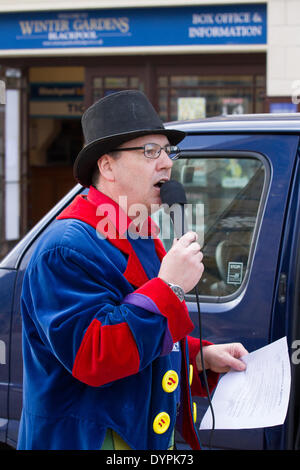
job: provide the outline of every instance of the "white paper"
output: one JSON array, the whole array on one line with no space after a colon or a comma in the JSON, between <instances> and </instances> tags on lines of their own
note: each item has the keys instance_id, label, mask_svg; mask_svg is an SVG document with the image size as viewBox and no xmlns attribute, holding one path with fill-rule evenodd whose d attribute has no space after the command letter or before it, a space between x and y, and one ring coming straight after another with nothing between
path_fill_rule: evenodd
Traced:
<instances>
[{"instance_id":1,"label":"white paper","mask_svg":"<svg viewBox=\"0 0 300 470\"><path fill-rule=\"evenodd\" d=\"M246 370L241 372L231 370L220 379L212 399L212 403L215 419L215 429L243 429L267 427L283 424L286 416L289 401L291 378L290 364L286 336L262 348L243 356L242 360L247 364ZM212 415L209 407L204 416L199 429L212 429Z\"/></svg>"}]
</instances>

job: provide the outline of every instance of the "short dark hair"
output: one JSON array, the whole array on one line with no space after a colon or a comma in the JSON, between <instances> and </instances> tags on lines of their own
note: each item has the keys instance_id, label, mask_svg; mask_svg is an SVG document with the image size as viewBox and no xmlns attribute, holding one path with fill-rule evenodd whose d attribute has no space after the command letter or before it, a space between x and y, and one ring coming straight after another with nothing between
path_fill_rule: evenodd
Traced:
<instances>
[{"instance_id":1,"label":"short dark hair","mask_svg":"<svg viewBox=\"0 0 300 470\"><path fill-rule=\"evenodd\" d=\"M95 187L96 187L98 183L100 174L99 168L97 162L92 169L91 180L91 185Z\"/></svg>"}]
</instances>

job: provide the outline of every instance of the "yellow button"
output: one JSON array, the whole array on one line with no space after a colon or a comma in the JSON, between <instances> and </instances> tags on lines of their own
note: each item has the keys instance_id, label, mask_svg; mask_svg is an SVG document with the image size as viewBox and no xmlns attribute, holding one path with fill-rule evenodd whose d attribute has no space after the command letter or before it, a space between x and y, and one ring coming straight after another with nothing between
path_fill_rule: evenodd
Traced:
<instances>
[{"instance_id":1,"label":"yellow button","mask_svg":"<svg viewBox=\"0 0 300 470\"><path fill-rule=\"evenodd\" d=\"M191 386L193 378L193 367L190 363L189 370L189 385Z\"/></svg>"},{"instance_id":2,"label":"yellow button","mask_svg":"<svg viewBox=\"0 0 300 470\"><path fill-rule=\"evenodd\" d=\"M164 375L162 381L162 387L165 392L170 393L174 391L177 387L179 382L178 375L175 370L168 370Z\"/></svg>"},{"instance_id":3,"label":"yellow button","mask_svg":"<svg viewBox=\"0 0 300 470\"><path fill-rule=\"evenodd\" d=\"M162 434L168 430L170 423L170 418L169 414L165 412L160 412L155 418L153 422L153 428L154 432L158 434Z\"/></svg>"},{"instance_id":4,"label":"yellow button","mask_svg":"<svg viewBox=\"0 0 300 470\"><path fill-rule=\"evenodd\" d=\"M193 402L193 419L194 423L196 423L197 417L197 406L195 402Z\"/></svg>"}]
</instances>

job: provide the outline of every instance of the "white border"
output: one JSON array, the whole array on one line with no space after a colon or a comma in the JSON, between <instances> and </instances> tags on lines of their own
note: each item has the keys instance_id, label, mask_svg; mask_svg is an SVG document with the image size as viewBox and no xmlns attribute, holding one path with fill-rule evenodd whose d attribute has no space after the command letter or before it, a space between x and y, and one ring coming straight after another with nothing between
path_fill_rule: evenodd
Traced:
<instances>
[{"instance_id":1,"label":"white border","mask_svg":"<svg viewBox=\"0 0 300 470\"><path fill-rule=\"evenodd\" d=\"M26 49L0 50L0 57L20 57L24 56L29 57L40 57L44 56L53 57L74 55L75 56L129 55L154 54L179 54L186 53L190 54L211 53L220 53L259 52L267 52L267 44L254 44L252 45L215 45L207 46L197 45L193 46L189 45L185 46L152 46L130 47L115 47L91 48L87 47L77 48L71 48L31 49Z\"/></svg>"}]
</instances>

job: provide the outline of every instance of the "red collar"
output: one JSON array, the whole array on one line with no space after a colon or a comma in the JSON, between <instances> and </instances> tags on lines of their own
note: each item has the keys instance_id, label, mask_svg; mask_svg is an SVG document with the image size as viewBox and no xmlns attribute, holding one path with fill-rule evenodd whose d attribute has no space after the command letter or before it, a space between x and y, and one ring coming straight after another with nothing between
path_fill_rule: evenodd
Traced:
<instances>
[{"instance_id":1,"label":"red collar","mask_svg":"<svg viewBox=\"0 0 300 470\"><path fill-rule=\"evenodd\" d=\"M135 233L139 233L140 235L151 236L155 238L158 236L160 229L150 217L143 223L141 227L137 227L132 219L130 219L120 205L109 197L92 186L90 186L88 195L87 196L87 200L97 207L97 214L101 216L105 216L106 221L109 221L117 231L121 239L129 229Z\"/></svg>"},{"instance_id":2,"label":"red collar","mask_svg":"<svg viewBox=\"0 0 300 470\"><path fill-rule=\"evenodd\" d=\"M72 218L80 220L90 225L103 235L115 246L124 253L128 255L128 262L127 267L123 275L132 284L137 287L141 286L148 281L146 274L125 233L132 224L132 221L116 202L91 186L88 195L79 195L61 212L57 218L58 220ZM162 243L157 237L157 226L149 217L146 226L148 230L148 234L153 236L157 254L160 261L166 253Z\"/></svg>"},{"instance_id":3,"label":"red collar","mask_svg":"<svg viewBox=\"0 0 300 470\"><path fill-rule=\"evenodd\" d=\"M106 221L111 223L116 230L118 234L122 237L128 229L132 221L117 203L109 197L103 193L97 190L91 185L87 196L87 200L96 207L96 214L101 217L103 217Z\"/></svg>"}]
</instances>

